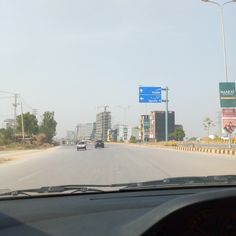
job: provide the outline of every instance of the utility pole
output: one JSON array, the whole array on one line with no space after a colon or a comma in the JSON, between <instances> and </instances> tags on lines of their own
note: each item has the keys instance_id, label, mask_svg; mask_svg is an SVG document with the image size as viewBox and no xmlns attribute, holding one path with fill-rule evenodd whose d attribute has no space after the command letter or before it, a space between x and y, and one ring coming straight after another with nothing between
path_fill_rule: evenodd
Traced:
<instances>
[{"instance_id":1,"label":"utility pole","mask_svg":"<svg viewBox=\"0 0 236 236\"><path fill-rule=\"evenodd\" d=\"M16 128L17 124L16 120L17 114L17 107L19 104L18 105L17 100L19 96L19 94L11 92L4 91L0 91L0 93L9 94L13 95L14 97L14 101L13 105L14 109L14 135L16 140Z\"/></svg>"},{"instance_id":2,"label":"utility pole","mask_svg":"<svg viewBox=\"0 0 236 236\"><path fill-rule=\"evenodd\" d=\"M14 109L14 131L15 141L16 139L16 135L17 121L17 107L18 105L17 100L19 95L15 93L14 96L14 101L13 105Z\"/></svg>"},{"instance_id":3,"label":"utility pole","mask_svg":"<svg viewBox=\"0 0 236 236\"><path fill-rule=\"evenodd\" d=\"M22 142L24 143L25 142L25 138L24 125L23 109L22 102L21 103L21 119L22 133Z\"/></svg>"}]
</instances>

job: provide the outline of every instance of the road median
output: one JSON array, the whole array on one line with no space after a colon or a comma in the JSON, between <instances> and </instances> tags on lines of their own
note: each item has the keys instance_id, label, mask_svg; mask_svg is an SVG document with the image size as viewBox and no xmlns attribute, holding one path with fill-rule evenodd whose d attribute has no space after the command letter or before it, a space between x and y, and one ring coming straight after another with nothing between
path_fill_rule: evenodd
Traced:
<instances>
[{"instance_id":1,"label":"road median","mask_svg":"<svg viewBox=\"0 0 236 236\"><path fill-rule=\"evenodd\" d=\"M172 143L166 143L168 144L162 143L111 143L114 144L120 144L139 147L145 147L150 148L152 147L157 148L168 149L185 152L200 152L208 154L212 154L227 155L236 156L236 149L218 148L200 147L196 147L192 146L190 147L178 145L172 145Z\"/></svg>"},{"instance_id":2,"label":"road median","mask_svg":"<svg viewBox=\"0 0 236 236\"><path fill-rule=\"evenodd\" d=\"M179 151L197 152L201 152L213 154L218 154L231 155L236 156L236 150L232 149L213 148L207 148L203 147L205 148L199 147L188 147L180 146L176 146L175 149Z\"/></svg>"}]
</instances>

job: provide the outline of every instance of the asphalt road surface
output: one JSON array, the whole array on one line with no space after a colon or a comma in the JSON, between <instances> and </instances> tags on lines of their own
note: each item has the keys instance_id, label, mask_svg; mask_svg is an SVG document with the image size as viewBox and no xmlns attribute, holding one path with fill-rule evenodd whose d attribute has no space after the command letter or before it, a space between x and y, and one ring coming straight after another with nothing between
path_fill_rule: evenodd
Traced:
<instances>
[{"instance_id":1,"label":"asphalt road surface","mask_svg":"<svg viewBox=\"0 0 236 236\"><path fill-rule=\"evenodd\" d=\"M103 149L94 149L93 145L89 145L87 151L77 151L75 146L64 146L41 152L30 154L25 158L0 164L0 189L19 189L32 188L44 186L71 184L103 184L122 183L146 181L179 176L196 176L213 175L236 174L236 156L231 156L217 155L202 153L184 152L173 150L116 144L109 144Z\"/></svg>"}]
</instances>

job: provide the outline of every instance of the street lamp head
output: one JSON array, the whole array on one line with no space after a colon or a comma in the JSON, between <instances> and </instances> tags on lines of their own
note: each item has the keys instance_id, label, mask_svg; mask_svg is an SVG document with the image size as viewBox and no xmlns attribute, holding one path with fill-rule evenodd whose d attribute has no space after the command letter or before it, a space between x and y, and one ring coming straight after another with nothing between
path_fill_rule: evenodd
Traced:
<instances>
[{"instance_id":1,"label":"street lamp head","mask_svg":"<svg viewBox=\"0 0 236 236\"><path fill-rule=\"evenodd\" d=\"M204 2L208 2L210 0L201 0Z\"/></svg>"}]
</instances>

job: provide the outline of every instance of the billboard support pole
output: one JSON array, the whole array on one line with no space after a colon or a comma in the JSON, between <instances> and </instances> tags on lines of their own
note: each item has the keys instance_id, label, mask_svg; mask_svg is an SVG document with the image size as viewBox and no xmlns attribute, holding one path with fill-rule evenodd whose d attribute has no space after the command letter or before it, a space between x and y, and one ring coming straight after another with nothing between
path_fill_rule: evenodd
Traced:
<instances>
[{"instance_id":1,"label":"billboard support pole","mask_svg":"<svg viewBox=\"0 0 236 236\"><path fill-rule=\"evenodd\" d=\"M232 147L231 142L231 133L229 133L229 149L233 148Z\"/></svg>"}]
</instances>

